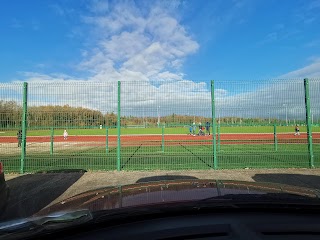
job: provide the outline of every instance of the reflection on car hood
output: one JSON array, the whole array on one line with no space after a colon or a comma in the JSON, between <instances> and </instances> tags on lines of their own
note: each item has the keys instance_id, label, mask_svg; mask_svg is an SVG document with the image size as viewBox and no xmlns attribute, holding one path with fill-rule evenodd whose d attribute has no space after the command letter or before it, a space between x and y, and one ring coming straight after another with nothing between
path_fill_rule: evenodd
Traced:
<instances>
[{"instance_id":1,"label":"reflection on car hood","mask_svg":"<svg viewBox=\"0 0 320 240\"><path fill-rule=\"evenodd\" d=\"M267 194L276 194L295 197L297 198L301 197L313 199L319 199L319 194L317 190L306 188L269 183L243 182L239 181L201 180L175 180L171 181L165 181L142 183L113 187L109 187L101 189L89 191L64 200L42 210L35 215L40 216L56 212L84 209L88 209L92 212L103 210L108 210L129 207L178 202L198 201L205 199L224 199L224 197L245 195L249 201L250 196L267 196Z\"/></svg>"}]
</instances>

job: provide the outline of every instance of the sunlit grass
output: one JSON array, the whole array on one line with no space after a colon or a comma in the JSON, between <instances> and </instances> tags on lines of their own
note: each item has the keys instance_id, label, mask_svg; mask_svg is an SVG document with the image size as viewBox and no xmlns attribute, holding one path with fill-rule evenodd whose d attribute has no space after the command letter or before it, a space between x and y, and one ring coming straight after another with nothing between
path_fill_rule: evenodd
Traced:
<instances>
[{"instance_id":1,"label":"sunlit grass","mask_svg":"<svg viewBox=\"0 0 320 240\"><path fill-rule=\"evenodd\" d=\"M274 126L220 126L220 133L274 133ZM101 135L105 136L107 134L107 130L104 127L103 129L97 128L66 128L70 136L89 135ZM126 135L155 134L162 134L162 128L152 127L154 128L127 128L121 127L121 135ZM189 134L189 129L187 125L183 126L164 128L164 134ZM50 136L52 131L48 128L49 129L29 129L27 132L27 136ZM278 134L279 133L294 133L294 126L277 126L276 130ZM0 137L5 136L16 136L17 132L12 130L6 131L0 131ZM117 135L117 128L108 128L108 135ZM63 136L63 129L54 129L54 136ZM313 132L320 132L320 126L313 126L312 129ZM300 126L300 132L302 133L307 131L306 126ZM212 133L212 127L211 130Z\"/></svg>"}]
</instances>

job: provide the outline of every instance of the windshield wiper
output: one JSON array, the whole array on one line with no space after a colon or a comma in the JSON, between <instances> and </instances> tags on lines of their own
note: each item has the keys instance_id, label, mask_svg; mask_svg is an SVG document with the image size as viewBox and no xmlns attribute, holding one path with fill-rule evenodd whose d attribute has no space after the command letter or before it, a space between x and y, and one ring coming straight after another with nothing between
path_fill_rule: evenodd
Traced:
<instances>
[{"instance_id":1,"label":"windshield wiper","mask_svg":"<svg viewBox=\"0 0 320 240\"><path fill-rule=\"evenodd\" d=\"M15 238L20 236L22 237L31 236L35 234L41 233L43 231L47 231L65 228L66 227L78 225L89 221L93 219L91 212L88 210L77 210L72 212L65 212L55 213L47 216L27 219L17 220L6 222L0 224L0 239L6 239Z\"/></svg>"}]
</instances>

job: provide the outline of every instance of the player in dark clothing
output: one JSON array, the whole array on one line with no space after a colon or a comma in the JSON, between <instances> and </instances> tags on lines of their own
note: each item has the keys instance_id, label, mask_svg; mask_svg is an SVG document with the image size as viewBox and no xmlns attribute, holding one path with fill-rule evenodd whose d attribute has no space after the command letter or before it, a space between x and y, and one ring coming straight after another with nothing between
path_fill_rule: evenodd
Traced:
<instances>
[{"instance_id":1,"label":"player in dark clothing","mask_svg":"<svg viewBox=\"0 0 320 240\"><path fill-rule=\"evenodd\" d=\"M200 121L198 126L199 128L199 129L198 135L201 136L199 135L204 135L204 133L202 129L202 125Z\"/></svg>"},{"instance_id":2,"label":"player in dark clothing","mask_svg":"<svg viewBox=\"0 0 320 240\"><path fill-rule=\"evenodd\" d=\"M300 135L300 130L297 124L295 127L295 134L293 135L297 136L295 135Z\"/></svg>"},{"instance_id":3,"label":"player in dark clothing","mask_svg":"<svg viewBox=\"0 0 320 240\"><path fill-rule=\"evenodd\" d=\"M199 135L200 136L204 136L205 135L204 131L204 127L201 127L199 130L198 136Z\"/></svg>"},{"instance_id":4,"label":"player in dark clothing","mask_svg":"<svg viewBox=\"0 0 320 240\"><path fill-rule=\"evenodd\" d=\"M21 147L22 139L22 130L19 130L17 134L18 143L18 147Z\"/></svg>"},{"instance_id":5,"label":"player in dark clothing","mask_svg":"<svg viewBox=\"0 0 320 240\"><path fill-rule=\"evenodd\" d=\"M210 124L207 120L206 125L206 134L210 135Z\"/></svg>"}]
</instances>

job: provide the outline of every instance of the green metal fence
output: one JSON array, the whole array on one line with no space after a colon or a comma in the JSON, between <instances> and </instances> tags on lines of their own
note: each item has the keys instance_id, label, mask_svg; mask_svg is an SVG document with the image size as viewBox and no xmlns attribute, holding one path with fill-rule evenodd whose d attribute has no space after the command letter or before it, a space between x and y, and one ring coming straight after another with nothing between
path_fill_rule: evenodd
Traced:
<instances>
[{"instance_id":1,"label":"green metal fence","mask_svg":"<svg viewBox=\"0 0 320 240\"><path fill-rule=\"evenodd\" d=\"M165 82L129 81L115 82L39 82L0 84L0 161L4 162L6 172L32 172L63 169L109 170L159 170L257 168L283 168L320 167L320 79L297 79L295 80L247 81L215 81L203 82L181 81ZM301 131L294 133L297 126Z\"/></svg>"},{"instance_id":2,"label":"green metal fence","mask_svg":"<svg viewBox=\"0 0 320 240\"><path fill-rule=\"evenodd\" d=\"M127 170L176 169L208 169L213 167L212 139L194 136L188 134L190 125L193 127L194 121L194 135L200 131L198 126L200 122L205 126L205 119L211 119L211 106L210 89L208 85L192 86L188 86L189 82L163 84L157 87L152 85L148 82L121 82L121 118L123 119L129 116L140 116L143 120L144 128L140 128L137 134L130 135L124 134L121 135L121 169ZM156 134L150 133L151 127L155 128ZM174 135L174 130L180 131L180 134ZM185 119L182 123L183 115Z\"/></svg>"},{"instance_id":3,"label":"green metal fence","mask_svg":"<svg viewBox=\"0 0 320 240\"><path fill-rule=\"evenodd\" d=\"M312 132L319 132L320 118L320 79L310 79L309 81L310 97L310 115L309 113L310 118L309 119L311 123L310 126L312 126ZM313 148L313 162L315 167L320 167L320 143L318 140L319 136L318 136L313 133L313 140L312 144Z\"/></svg>"},{"instance_id":4,"label":"green metal fence","mask_svg":"<svg viewBox=\"0 0 320 240\"><path fill-rule=\"evenodd\" d=\"M17 136L17 131L21 130L22 120L23 110L22 112L23 94L23 83L10 83L5 84L3 82L0 86L0 161L4 161L5 167L5 172L20 172L20 166L23 166L23 161L21 165L20 162L23 152L22 154L23 149L19 146L22 146L22 135L21 131ZM12 134L7 134L9 132Z\"/></svg>"},{"instance_id":5,"label":"green metal fence","mask_svg":"<svg viewBox=\"0 0 320 240\"><path fill-rule=\"evenodd\" d=\"M229 132L237 125L239 126L250 125L250 121L259 121L266 126L259 137L259 135L246 134L246 127L241 128L243 133L240 138L230 137L222 137L220 149L217 155L219 164L217 168L254 168L263 167L267 168L274 167L314 167L312 160L309 155L313 143L308 144L307 131L307 127L311 128L311 122L306 120L307 109L310 110L310 101L306 102L304 101L311 98L307 97L311 88L305 89L304 82L306 82L308 87L309 80L304 80L277 80L269 81L264 83L260 81L249 84L247 81L237 82L218 82L215 86L216 91L220 90L221 94L216 98L216 109L218 116L218 121L223 126L220 119L231 121ZM300 132L294 135L296 124L300 128ZM312 93L318 95L317 94L312 88Z\"/></svg>"}]
</instances>

